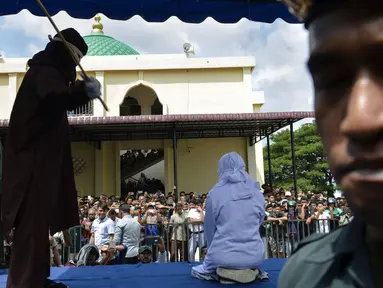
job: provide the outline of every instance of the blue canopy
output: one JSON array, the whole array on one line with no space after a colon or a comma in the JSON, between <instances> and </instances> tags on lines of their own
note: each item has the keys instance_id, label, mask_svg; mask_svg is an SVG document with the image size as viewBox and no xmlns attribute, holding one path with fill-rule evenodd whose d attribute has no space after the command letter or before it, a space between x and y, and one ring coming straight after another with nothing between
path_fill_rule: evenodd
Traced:
<instances>
[{"instance_id":1,"label":"blue canopy","mask_svg":"<svg viewBox=\"0 0 383 288\"><path fill-rule=\"evenodd\" d=\"M182 21L189 23L202 23L207 17L211 17L221 23L235 23L244 18L253 21L260 22L271 23L280 18L289 23L298 23L297 19L289 13L287 8L283 4L279 3L275 0L42 0L44 5L52 16L61 11L66 11L71 17L83 19L88 19L95 16L97 13L101 13L112 19L119 20L126 20L136 15L140 16L148 22L163 22L172 16L176 16ZM21 10L26 9L36 16L45 16L35 0L1 0L0 9L0 16L15 14L19 13Z\"/></svg>"}]
</instances>

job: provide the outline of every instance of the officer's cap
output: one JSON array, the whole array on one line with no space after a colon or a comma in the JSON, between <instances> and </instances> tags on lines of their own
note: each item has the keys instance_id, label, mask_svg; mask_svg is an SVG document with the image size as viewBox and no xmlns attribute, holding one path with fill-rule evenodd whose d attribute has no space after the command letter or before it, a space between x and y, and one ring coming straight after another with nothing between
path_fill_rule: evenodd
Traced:
<instances>
[{"instance_id":1,"label":"officer's cap","mask_svg":"<svg viewBox=\"0 0 383 288\"><path fill-rule=\"evenodd\" d=\"M312 21L321 16L340 7L343 4L350 0L278 0L285 4L288 8L291 13L298 18L301 22L305 23L306 29Z\"/></svg>"}]
</instances>

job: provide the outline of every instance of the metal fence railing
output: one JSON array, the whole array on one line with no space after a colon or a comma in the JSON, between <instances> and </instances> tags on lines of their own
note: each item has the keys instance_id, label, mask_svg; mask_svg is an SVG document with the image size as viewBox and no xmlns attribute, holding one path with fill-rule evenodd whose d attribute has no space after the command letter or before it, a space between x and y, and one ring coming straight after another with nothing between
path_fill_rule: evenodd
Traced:
<instances>
[{"instance_id":1,"label":"metal fence railing","mask_svg":"<svg viewBox=\"0 0 383 288\"><path fill-rule=\"evenodd\" d=\"M72 117L87 116L93 116L94 114L94 104L92 99L91 101L90 101L82 106L81 106L76 109L72 111L68 111L68 116Z\"/></svg>"},{"instance_id":2,"label":"metal fence railing","mask_svg":"<svg viewBox=\"0 0 383 288\"><path fill-rule=\"evenodd\" d=\"M153 261L157 261L158 241L159 237L161 237L167 253L167 258L169 262L181 262L185 261L192 262L197 262L202 260L206 244L203 223L195 223L173 224L147 224L142 226L141 239L140 245L147 245L151 247L153 252ZM304 221L299 220L287 221L265 221L260 230L260 234L265 246L265 258L284 258L289 257L300 241L314 233L328 233L336 229L341 225L347 224L348 218L344 221L334 220L316 220L309 224ZM84 231L80 225L69 230L72 240L72 246L65 246L59 236L56 240L60 243L59 249L62 259L62 263L66 263L70 260L73 260L82 247L89 242L89 238L84 238Z\"/></svg>"},{"instance_id":3,"label":"metal fence railing","mask_svg":"<svg viewBox=\"0 0 383 288\"><path fill-rule=\"evenodd\" d=\"M308 224L304 221L300 220L278 221L266 221L261 228L261 234L265 247L265 258L284 258L289 257L300 241L315 233L329 233L342 225L348 224L348 217L342 222L338 220L315 220Z\"/></svg>"}]
</instances>

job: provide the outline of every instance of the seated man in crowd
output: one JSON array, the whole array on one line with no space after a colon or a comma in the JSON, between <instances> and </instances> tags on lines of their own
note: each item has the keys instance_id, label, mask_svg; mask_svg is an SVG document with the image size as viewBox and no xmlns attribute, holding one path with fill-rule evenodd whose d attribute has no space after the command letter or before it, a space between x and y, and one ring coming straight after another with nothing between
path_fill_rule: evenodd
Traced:
<instances>
[{"instance_id":1,"label":"seated man in crowd","mask_svg":"<svg viewBox=\"0 0 383 288\"><path fill-rule=\"evenodd\" d=\"M164 242L161 236L157 238L153 238L153 244L157 246L158 250L158 254L157 258L158 260L154 263L167 263L167 255L164 243ZM151 246L143 245L145 246L140 247L139 252L138 259L141 263L145 264L152 263L153 261L153 255L152 248Z\"/></svg>"},{"instance_id":2,"label":"seated man in crowd","mask_svg":"<svg viewBox=\"0 0 383 288\"><path fill-rule=\"evenodd\" d=\"M204 231L207 244L207 253L202 265L197 266L192 268L192 276L199 279L219 281L224 284L239 283L249 283L267 278L267 274L259 270L264 258L264 246L259 231L265 216L265 201L260 189L260 185L256 182L246 173L244 161L239 154L232 152L225 155L220 159L218 169L219 181L208 194L205 214Z\"/></svg>"},{"instance_id":3,"label":"seated man in crowd","mask_svg":"<svg viewBox=\"0 0 383 288\"><path fill-rule=\"evenodd\" d=\"M80 251L76 257L76 259L70 261L66 266L73 267L91 266L106 265L116 265L121 264L120 258L119 260L119 255L115 248L109 248L106 244L100 248L94 245L90 244L86 244ZM100 256L100 252L101 250L101 258Z\"/></svg>"}]
</instances>

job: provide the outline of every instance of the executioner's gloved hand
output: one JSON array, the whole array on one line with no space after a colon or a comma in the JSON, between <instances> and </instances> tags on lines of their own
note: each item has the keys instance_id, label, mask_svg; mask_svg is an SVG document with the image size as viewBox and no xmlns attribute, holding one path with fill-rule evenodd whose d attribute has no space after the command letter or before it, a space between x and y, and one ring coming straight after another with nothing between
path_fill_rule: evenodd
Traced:
<instances>
[{"instance_id":1,"label":"executioner's gloved hand","mask_svg":"<svg viewBox=\"0 0 383 288\"><path fill-rule=\"evenodd\" d=\"M80 75L84 81L88 97L92 100L93 100L101 96L101 84L96 78L92 77L85 77L85 75L81 72L80 71Z\"/></svg>"}]
</instances>

